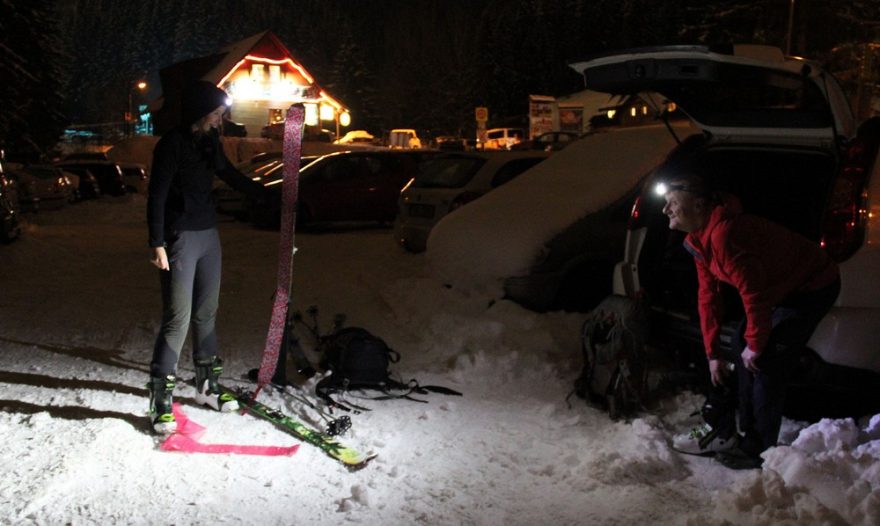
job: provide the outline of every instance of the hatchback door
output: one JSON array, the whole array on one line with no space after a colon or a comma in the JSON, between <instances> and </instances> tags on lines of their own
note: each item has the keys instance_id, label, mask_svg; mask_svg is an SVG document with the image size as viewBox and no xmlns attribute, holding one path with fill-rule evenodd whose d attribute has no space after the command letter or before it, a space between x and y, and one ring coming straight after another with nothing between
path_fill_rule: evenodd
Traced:
<instances>
[{"instance_id":1,"label":"hatchback door","mask_svg":"<svg viewBox=\"0 0 880 526\"><path fill-rule=\"evenodd\" d=\"M785 58L778 49L764 46L735 46L732 54L719 53L702 46L675 46L631 50L572 63L571 67L583 75L587 89L619 95L627 94L654 93L677 105L717 142L752 142L807 145L830 147L838 137L851 138L855 131L854 119L846 98L836 80L814 63L799 59Z\"/></svg>"}]
</instances>

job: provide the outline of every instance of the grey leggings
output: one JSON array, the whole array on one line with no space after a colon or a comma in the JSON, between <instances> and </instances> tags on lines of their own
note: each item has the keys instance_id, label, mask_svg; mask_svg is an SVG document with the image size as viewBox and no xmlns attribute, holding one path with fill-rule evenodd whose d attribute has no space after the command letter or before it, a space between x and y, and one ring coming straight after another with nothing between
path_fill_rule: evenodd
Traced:
<instances>
[{"instance_id":1,"label":"grey leggings","mask_svg":"<svg viewBox=\"0 0 880 526\"><path fill-rule=\"evenodd\" d=\"M192 329L193 359L209 358L217 355L217 341L215 329L215 319L218 306L221 271L221 249L217 229L180 232L178 236L170 240L166 249L170 267L169 271L159 270L163 305L162 324L155 344L150 372L154 378L176 373L178 360L190 325Z\"/></svg>"}]
</instances>

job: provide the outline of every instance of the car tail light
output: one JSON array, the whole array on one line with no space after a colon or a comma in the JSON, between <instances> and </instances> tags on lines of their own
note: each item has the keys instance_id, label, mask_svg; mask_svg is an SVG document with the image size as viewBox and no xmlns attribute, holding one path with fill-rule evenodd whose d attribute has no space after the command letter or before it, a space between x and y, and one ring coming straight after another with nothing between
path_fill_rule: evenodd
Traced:
<instances>
[{"instance_id":1,"label":"car tail light","mask_svg":"<svg viewBox=\"0 0 880 526\"><path fill-rule=\"evenodd\" d=\"M867 207L867 185L878 149L878 145L876 139L869 144L858 138L846 151L839 174L834 183L825 220L821 245L836 261L842 261L853 255L863 243L868 214Z\"/></svg>"},{"instance_id":2,"label":"car tail light","mask_svg":"<svg viewBox=\"0 0 880 526\"><path fill-rule=\"evenodd\" d=\"M642 218L642 195L638 195L635 199L631 211L630 216L627 227L629 230L633 230L643 226L644 221Z\"/></svg>"}]
</instances>

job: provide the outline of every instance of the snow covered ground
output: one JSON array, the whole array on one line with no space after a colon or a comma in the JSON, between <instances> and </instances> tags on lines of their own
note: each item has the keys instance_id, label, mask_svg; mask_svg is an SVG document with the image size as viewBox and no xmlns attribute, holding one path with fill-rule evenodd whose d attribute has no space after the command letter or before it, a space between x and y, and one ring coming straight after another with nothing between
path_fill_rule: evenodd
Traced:
<instances>
[{"instance_id":1,"label":"snow covered ground","mask_svg":"<svg viewBox=\"0 0 880 526\"><path fill-rule=\"evenodd\" d=\"M709 459L679 456L668 447L673 434L694 423L689 415L702 401L688 393L663 401L656 413L617 423L575 398L572 409L564 402L580 366L577 335L583 315L559 313L535 314L508 302L448 289L429 277L424 258L398 251L387 229L298 234L294 281L298 308L318 305L325 328L337 312L346 313L349 325L364 326L386 339L403 357L392 369L402 376L463 391L463 398L431 394L427 404L402 401L363 402L373 410L356 416L344 442L379 455L368 467L352 474L307 444L288 457L167 453L147 428L145 382L160 311L157 272L148 262L142 195L83 203L30 217L22 240L0 248L0 469L0 524L428 524L432 525L607 524L880 524L880 415L859 422L825 421L809 427L786 421L782 438L789 444L768 451L764 471L732 472ZM276 267L278 235L226 220L220 226L224 249L224 278L218 323L228 384L259 363L268 322ZM192 405L192 388L179 385L177 395L189 417L207 428L203 442L289 446L298 441L253 416L217 413ZM277 393L265 392L260 399L295 414L310 416ZM183 357L179 375L192 377L192 365Z\"/></svg>"}]
</instances>

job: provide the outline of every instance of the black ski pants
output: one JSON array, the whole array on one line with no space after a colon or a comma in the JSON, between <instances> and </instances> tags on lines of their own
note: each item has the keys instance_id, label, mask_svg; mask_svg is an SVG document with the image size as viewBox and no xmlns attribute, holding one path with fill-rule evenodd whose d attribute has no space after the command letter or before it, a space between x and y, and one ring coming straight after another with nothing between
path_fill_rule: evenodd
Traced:
<instances>
[{"instance_id":1,"label":"black ski pants","mask_svg":"<svg viewBox=\"0 0 880 526\"><path fill-rule=\"evenodd\" d=\"M746 452L756 456L765 450L777 444L784 409L786 388L790 378L790 373L816 327L835 302L840 290L839 279L830 285L814 291L797 293L788 297L773 309L771 333L767 344L756 361L759 372L753 373L744 367L741 354L746 345L743 337L747 322L742 321L731 346L731 355L726 358L735 364L737 388L729 390L730 395L738 397L738 404L739 428L745 435L740 447Z\"/></svg>"},{"instance_id":2,"label":"black ski pants","mask_svg":"<svg viewBox=\"0 0 880 526\"><path fill-rule=\"evenodd\" d=\"M218 232L215 228L205 230L180 232L169 240L166 249L169 261L170 271L159 270L163 307L161 327L155 343L150 371L152 377L163 377L170 374L176 374L179 357L190 327L192 328L192 346L193 360L209 359L217 355L217 340L215 328L216 313L218 308L221 271L221 249Z\"/></svg>"}]
</instances>

